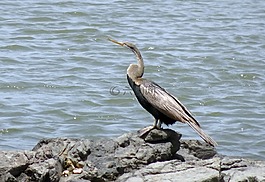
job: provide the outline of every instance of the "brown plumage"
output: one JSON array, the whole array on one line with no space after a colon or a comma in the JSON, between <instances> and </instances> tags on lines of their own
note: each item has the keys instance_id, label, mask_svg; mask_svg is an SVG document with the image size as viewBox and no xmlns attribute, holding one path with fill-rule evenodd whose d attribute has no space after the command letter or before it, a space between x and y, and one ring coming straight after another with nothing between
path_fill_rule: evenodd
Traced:
<instances>
[{"instance_id":1,"label":"brown plumage","mask_svg":"<svg viewBox=\"0 0 265 182\"><path fill-rule=\"evenodd\" d=\"M166 125L173 124L177 121L184 123L186 123L199 134L202 139L206 142L213 146L217 146L217 143L208 135L202 130L199 124L188 109L175 97L169 93L164 89L157 84L151 81L142 78L144 71L144 63L140 52L136 46L130 43L126 42L119 42L112 39L108 39L115 43L128 48L135 54L139 64L132 64L128 67L127 72L127 77L129 84L134 92L136 97L141 105L150 113L154 116L155 120L154 124L152 128L156 128L160 129L162 123L165 123Z\"/></svg>"}]
</instances>

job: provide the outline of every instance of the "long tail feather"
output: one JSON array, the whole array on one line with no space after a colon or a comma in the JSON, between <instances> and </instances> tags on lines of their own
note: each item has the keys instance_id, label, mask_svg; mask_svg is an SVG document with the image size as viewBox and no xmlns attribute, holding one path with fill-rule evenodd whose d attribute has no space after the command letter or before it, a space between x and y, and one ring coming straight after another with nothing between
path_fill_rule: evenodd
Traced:
<instances>
[{"instance_id":1,"label":"long tail feather","mask_svg":"<svg viewBox=\"0 0 265 182\"><path fill-rule=\"evenodd\" d=\"M187 125L188 123L190 127L197 132L204 141L211 145L215 147L216 146L218 145L214 140L199 127L195 122L189 122L191 121L187 122Z\"/></svg>"}]
</instances>

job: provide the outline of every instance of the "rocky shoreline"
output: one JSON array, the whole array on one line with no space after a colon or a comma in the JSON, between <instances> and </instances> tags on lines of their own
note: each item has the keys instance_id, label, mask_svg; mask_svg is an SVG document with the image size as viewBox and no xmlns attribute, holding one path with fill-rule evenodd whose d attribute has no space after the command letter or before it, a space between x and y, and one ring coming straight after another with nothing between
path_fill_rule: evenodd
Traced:
<instances>
[{"instance_id":1,"label":"rocky shoreline","mask_svg":"<svg viewBox=\"0 0 265 182\"><path fill-rule=\"evenodd\" d=\"M47 182L45 181L58 182L84 182L91 181L95 182L114 181L122 182L167 181L211 181L215 182L220 181L265 181L265 161L256 161L245 159L218 155L214 148L203 142L195 140L180 140L181 135L170 129L163 130L153 130L143 139L138 137L138 133L128 133L114 139L77 139L65 138L43 139L30 151L0 151L1 164L0 169L0 181L7 182L34 181Z\"/></svg>"}]
</instances>

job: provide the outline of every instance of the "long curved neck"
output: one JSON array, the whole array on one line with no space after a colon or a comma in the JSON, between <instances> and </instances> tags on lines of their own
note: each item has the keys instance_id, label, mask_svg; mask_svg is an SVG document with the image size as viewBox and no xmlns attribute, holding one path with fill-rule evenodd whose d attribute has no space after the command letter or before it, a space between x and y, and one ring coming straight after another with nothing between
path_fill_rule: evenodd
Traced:
<instances>
[{"instance_id":1,"label":"long curved neck","mask_svg":"<svg viewBox=\"0 0 265 182\"><path fill-rule=\"evenodd\" d=\"M136 56L138 62L137 67L138 65L137 75L135 75L139 78L143 76L144 72L144 64L143 59L139 50L135 47L132 49L131 49L132 51Z\"/></svg>"}]
</instances>

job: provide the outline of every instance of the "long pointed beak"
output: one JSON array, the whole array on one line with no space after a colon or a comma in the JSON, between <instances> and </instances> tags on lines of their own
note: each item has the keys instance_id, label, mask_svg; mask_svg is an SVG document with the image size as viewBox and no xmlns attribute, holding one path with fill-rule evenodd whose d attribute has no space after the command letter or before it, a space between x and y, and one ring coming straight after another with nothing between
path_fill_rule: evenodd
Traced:
<instances>
[{"instance_id":1,"label":"long pointed beak","mask_svg":"<svg viewBox=\"0 0 265 182\"><path fill-rule=\"evenodd\" d=\"M110 38L108 38L108 40L121 46L124 46L124 43L123 42L119 42Z\"/></svg>"}]
</instances>

